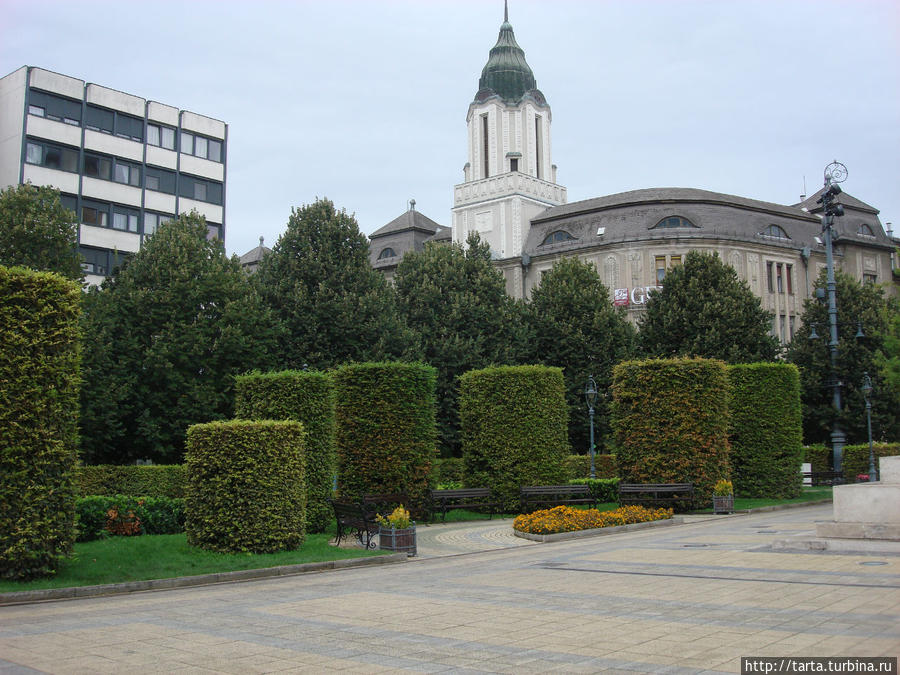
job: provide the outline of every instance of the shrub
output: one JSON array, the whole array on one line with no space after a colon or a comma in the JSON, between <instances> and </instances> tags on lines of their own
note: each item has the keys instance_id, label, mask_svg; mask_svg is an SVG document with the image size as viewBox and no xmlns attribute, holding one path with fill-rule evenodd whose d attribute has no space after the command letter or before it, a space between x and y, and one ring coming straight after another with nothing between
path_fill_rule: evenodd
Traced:
<instances>
[{"instance_id":1,"label":"shrub","mask_svg":"<svg viewBox=\"0 0 900 675\"><path fill-rule=\"evenodd\" d=\"M165 497L137 497L119 494L114 496L90 496L79 498L76 503L76 517L77 541L88 541L124 532L116 532L116 521L127 520L130 512L139 525L138 530L132 534L177 534L184 531L184 500ZM112 517L111 512L117 514Z\"/></svg>"},{"instance_id":2,"label":"shrub","mask_svg":"<svg viewBox=\"0 0 900 675\"><path fill-rule=\"evenodd\" d=\"M213 551L267 553L298 548L305 538L304 430L301 423L294 421L258 421L235 420L194 425L187 429L186 469L189 486L185 500L185 528L189 544Z\"/></svg>"},{"instance_id":3,"label":"shrub","mask_svg":"<svg viewBox=\"0 0 900 675\"><path fill-rule=\"evenodd\" d=\"M568 456L566 460L567 474L572 479L590 478L590 455L573 454ZM599 479L617 478L617 467L615 455L611 454L596 454L594 463L595 465L595 475Z\"/></svg>"},{"instance_id":4,"label":"shrub","mask_svg":"<svg viewBox=\"0 0 900 675\"><path fill-rule=\"evenodd\" d=\"M464 472L464 464L462 458L455 457L451 458L436 458L433 463L431 475L431 483L435 485L450 484L457 484L462 485Z\"/></svg>"},{"instance_id":5,"label":"shrub","mask_svg":"<svg viewBox=\"0 0 900 675\"><path fill-rule=\"evenodd\" d=\"M307 533L323 533L334 516L329 501L333 494L333 482L336 469L334 414L334 393L333 384L329 376L322 372L284 371L264 374L258 372L236 377L235 417L254 419L296 420L302 423L306 432L306 472L307 500L306 505Z\"/></svg>"},{"instance_id":6,"label":"shrub","mask_svg":"<svg viewBox=\"0 0 900 675\"><path fill-rule=\"evenodd\" d=\"M80 365L79 338L80 291L78 285L55 274L34 272L20 268L0 268L0 442L0 579L26 580L55 573L61 559L70 553L74 539L75 497L72 476L77 460Z\"/></svg>"},{"instance_id":7,"label":"shrub","mask_svg":"<svg viewBox=\"0 0 900 675\"><path fill-rule=\"evenodd\" d=\"M693 483L697 501L710 500L715 482L730 478L728 428L728 377L725 364L720 361L701 359L662 359L656 360L622 362L614 368L613 406L619 476L626 483Z\"/></svg>"},{"instance_id":8,"label":"shrub","mask_svg":"<svg viewBox=\"0 0 900 675\"><path fill-rule=\"evenodd\" d=\"M799 470L802 456L802 417L799 372L795 365L781 363L756 363L728 366L730 390L729 409L732 476L735 494L743 497L793 498L801 493L802 477Z\"/></svg>"},{"instance_id":9,"label":"shrub","mask_svg":"<svg viewBox=\"0 0 900 675\"><path fill-rule=\"evenodd\" d=\"M867 443L858 445L848 445L844 447L842 462L842 470L846 481L854 482L859 474L869 474L869 447ZM873 443L873 453L875 457L876 469L880 471L879 462L880 457L900 455L900 443Z\"/></svg>"},{"instance_id":10,"label":"shrub","mask_svg":"<svg viewBox=\"0 0 900 675\"><path fill-rule=\"evenodd\" d=\"M822 444L813 444L815 445L804 446L802 462L807 462L811 464L811 471L816 472L832 471L832 449Z\"/></svg>"},{"instance_id":11,"label":"shrub","mask_svg":"<svg viewBox=\"0 0 900 675\"><path fill-rule=\"evenodd\" d=\"M79 466L75 472L76 494L80 496L99 495L126 495L130 496L184 498L186 482L184 466L180 465L103 465Z\"/></svg>"},{"instance_id":12,"label":"shrub","mask_svg":"<svg viewBox=\"0 0 900 675\"><path fill-rule=\"evenodd\" d=\"M460 379L460 408L463 455L465 469L464 480L467 487L491 486L503 509L514 510L518 504L520 486L564 483L567 478L565 460L569 452L567 429L567 409L562 369L542 366L501 366L466 372Z\"/></svg>"},{"instance_id":13,"label":"shrub","mask_svg":"<svg viewBox=\"0 0 900 675\"><path fill-rule=\"evenodd\" d=\"M336 401L336 442L339 466L339 492L342 498L355 499L370 493L407 493L412 506L419 507L424 505L432 463L436 457L435 402L436 370L424 363L354 363L337 369L334 374Z\"/></svg>"},{"instance_id":14,"label":"shrub","mask_svg":"<svg viewBox=\"0 0 900 675\"><path fill-rule=\"evenodd\" d=\"M598 502L603 503L618 502L618 491L619 479L617 478L598 479L582 478L569 480L567 483L577 485L583 484L588 485L592 497Z\"/></svg>"},{"instance_id":15,"label":"shrub","mask_svg":"<svg viewBox=\"0 0 900 675\"><path fill-rule=\"evenodd\" d=\"M673 509L649 509L639 506L626 506L610 511L601 512L596 509L577 509L566 506L558 506L551 509L537 511L517 516L513 526L515 530L533 534L551 534L625 525L673 518Z\"/></svg>"}]
</instances>

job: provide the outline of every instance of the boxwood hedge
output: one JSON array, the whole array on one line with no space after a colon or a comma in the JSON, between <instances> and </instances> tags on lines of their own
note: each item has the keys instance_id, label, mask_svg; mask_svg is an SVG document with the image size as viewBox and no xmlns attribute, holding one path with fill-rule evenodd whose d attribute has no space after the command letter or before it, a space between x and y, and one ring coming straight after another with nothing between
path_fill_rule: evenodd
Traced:
<instances>
[{"instance_id":1,"label":"boxwood hedge","mask_svg":"<svg viewBox=\"0 0 900 675\"><path fill-rule=\"evenodd\" d=\"M700 502L710 499L715 482L730 478L728 427L728 375L725 362L695 358L680 358L622 362L615 367L613 373L613 426L615 430L619 476L624 483L665 483L690 482L694 484L696 499Z\"/></svg>"},{"instance_id":2,"label":"boxwood hedge","mask_svg":"<svg viewBox=\"0 0 900 675\"><path fill-rule=\"evenodd\" d=\"M466 487L491 487L505 510L517 509L520 486L562 484L569 478L566 463L569 452L567 427L568 416L563 375L560 368L532 365L491 367L467 372L460 377L460 411L463 457L465 466L464 481Z\"/></svg>"},{"instance_id":3,"label":"boxwood hedge","mask_svg":"<svg viewBox=\"0 0 900 675\"><path fill-rule=\"evenodd\" d=\"M25 580L55 573L61 559L70 553L74 541L75 495L72 476L77 461L80 364L79 333L80 291L78 285L52 273L35 272L21 268L0 267L0 440L0 579Z\"/></svg>"},{"instance_id":4,"label":"boxwood hedge","mask_svg":"<svg viewBox=\"0 0 900 675\"><path fill-rule=\"evenodd\" d=\"M236 378L235 416L239 418L284 420L290 419L302 422L306 431L306 439L307 533L323 533L333 517L329 500L333 495L333 481L336 469L333 383L328 375L322 372L282 371L263 374L256 372Z\"/></svg>"},{"instance_id":5,"label":"boxwood hedge","mask_svg":"<svg viewBox=\"0 0 900 675\"><path fill-rule=\"evenodd\" d=\"M848 445L844 447L842 462L842 471L847 482L854 482L859 474L869 474L869 447L868 443L856 445ZM873 443L873 452L875 459L876 471L879 471L879 457L900 455L900 443Z\"/></svg>"},{"instance_id":6,"label":"boxwood hedge","mask_svg":"<svg viewBox=\"0 0 900 675\"><path fill-rule=\"evenodd\" d=\"M358 499L364 494L405 492L414 506L424 505L432 464L436 456L435 395L436 371L433 367L420 363L381 362L344 365L334 372L335 396L336 443L338 458L338 488L341 498Z\"/></svg>"},{"instance_id":7,"label":"boxwood hedge","mask_svg":"<svg viewBox=\"0 0 900 675\"><path fill-rule=\"evenodd\" d=\"M298 548L305 538L304 430L301 423L294 421L263 421L233 420L194 425L187 429L186 467L188 486L185 501L185 529L189 544L213 551L267 553Z\"/></svg>"},{"instance_id":8,"label":"boxwood hedge","mask_svg":"<svg viewBox=\"0 0 900 675\"><path fill-rule=\"evenodd\" d=\"M732 478L735 494L742 497L793 498L801 493L802 479L800 468L803 454L802 437L802 419L799 372L795 365L783 363L734 364L728 368L731 395L729 401Z\"/></svg>"},{"instance_id":9,"label":"boxwood hedge","mask_svg":"<svg viewBox=\"0 0 900 675\"><path fill-rule=\"evenodd\" d=\"M81 465L75 471L76 494L81 497L92 495L118 495L179 498L184 498L186 480L183 465Z\"/></svg>"}]
</instances>

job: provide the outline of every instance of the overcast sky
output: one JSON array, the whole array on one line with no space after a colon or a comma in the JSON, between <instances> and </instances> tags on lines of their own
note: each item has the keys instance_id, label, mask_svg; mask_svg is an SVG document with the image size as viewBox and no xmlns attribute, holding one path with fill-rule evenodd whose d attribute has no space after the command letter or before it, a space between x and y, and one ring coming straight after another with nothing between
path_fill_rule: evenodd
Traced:
<instances>
[{"instance_id":1,"label":"overcast sky","mask_svg":"<svg viewBox=\"0 0 900 675\"><path fill-rule=\"evenodd\" d=\"M0 0L0 76L26 65L37 66L222 120L229 124L226 243L229 254L253 249L261 235L271 247L285 228L291 209L325 196L355 215L363 232L370 233L404 212L413 197L419 211L449 226L453 184L461 182L466 156L466 112L503 18L503 0L294 0L253 2L182 0L178 2ZM881 210L880 218L900 231L900 0L510 0L509 15L518 41L552 109L552 154L570 202L623 191L651 187L694 187L784 204L796 202L821 187L823 168L836 158L849 167L845 191Z\"/></svg>"}]
</instances>

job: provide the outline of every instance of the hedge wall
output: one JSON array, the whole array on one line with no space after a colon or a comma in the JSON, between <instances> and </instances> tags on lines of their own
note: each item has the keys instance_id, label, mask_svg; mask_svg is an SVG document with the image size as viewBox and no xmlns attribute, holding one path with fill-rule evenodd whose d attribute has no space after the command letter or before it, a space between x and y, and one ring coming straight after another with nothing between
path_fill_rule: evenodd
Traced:
<instances>
[{"instance_id":1,"label":"hedge wall","mask_svg":"<svg viewBox=\"0 0 900 675\"><path fill-rule=\"evenodd\" d=\"M859 474L869 474L869 447L868 443L857 445L848 445L844 447L842 462L843 474L847 482L854 482ZM875 456L876 470L879 470L878 458L888 456L900 455L900 443L873 443L873 452Z\"/></svg>"},{"instance_id":2,"label":"hedge wall","mask_svg":"<svg viewBox=\"0 0 900 675\"><path fill-rule=\"evenodd\" d=\"M76 494L81 497L92 495L119 495L155 497L183 498L185 493L186 479L183 465L80 465L75 472L75 482Z\"/></svg>"},{"instance_id":3,"label":"hedge wall","mask_svg":"<svg viewBox=\"0 0 900 675\"><path fill-rule=\"evenodd\" d=\"M334 405L334 388L330 377L322 372L283 371L264 374L256 372L236 377L235 404L235 416L239 418L256 419L295 420L302 423L306 432L306 469L307 503L306 507L307 533L323 533L334 516L329 500L333 497L333 480L337 468L335 446Z\"/></svg>"},{"instance_id":4,"label":"hedge wall","mask_svg":"<svg viewBox=\"0 0 900 675\"><path fill-rule=\"evenodd\" d=\"M55 274L35 272L21 268L0 268L0 442L0 579L25 580L55 573L61 559L70 553L74 541L75 495L72 475L77 461L80 364L79 319L81 292L78 285Z\"/></svg>"},{"instance_id":5,"label":"hedge wall","mask_svg":"<svg viewBox=\"0 0 900 675\"><path fill-rule=\"evenodd\" d=\"M713 487L717 480L730 478L728 427L728 371L722 361L686 358L622 362L613 369L613 426L616 438L616 455L621 481L629 483L656 483L693 482L697 501L702 502L712 497Z\"/></svg>"},{"instance_id":6,"label":"hedge wall","mask_svg":"<svg viewBox=\"0 0 900 675\"><path fill-rule=\"evenodd\" d=\"M814 444L816 445L804 446L803 451L803 462L807 462L811 464L811 471L816 472L832 471L832 449L822 444Z\"/></svg>"},{"instance_id":7,"label":"hedge wall","mask_svg":"<svg viewBox=\"0 0 900 675\"><path fill-rule=\"evenodd\" d=\"M434 461L431 472L430 484L435 486L445 484L458 484L461 486L463 482L464 466L462 458L456 457L452 457L442 458L438 457Z\"/></svg>"},{"instance_id":8,"label":"hedge wall","mask_svg":"<svg viewBox=\"0 0 900 675\"><path fill-rule=\"evenodd\" d=\"M301 423L294 421L259 421L234 420L194 425L187 429L186 466L188 487L185 499L185 529L189 544L213 551L265 553L296 549L305 539L304 429Z\"/></svg>"},{"instance_id":9,"label":"hedge wall","mask_svg":"<svg viewBox=\"0 0 900 675\"><path fill-rule=\"evenodd\" d=\"M567 474L570 479L586 479L590 477L590 455L569 455L566 460ZM618 472L615 455L609 454L595 454L595 474L597 479L604 479L617 478Z\"/></svg>"},{"instance_id":10,"label":"hedge wall","mask_svg":"<svg viewBox=\"0 0 900 675\"><path fill-rule=\"evenodd\" d=\"M492 487L506 513L518 508L520 486L562 484L568 479L566 461L569 451L567 425L569 420L562 369L542 366L503 366L470 371L460 376L460 413L463 457L465 466L464 482L467 487Z\"/></svg>"},{"instance_id":11,"label":"hedge wall","mask_svg":"<svg viewBox=\"0 0 900 675\"><path fill-rule=\"evenodd\" d=\"M406 492L414 505L424 505L432 463L436 457L435 395L436 369L421 363L387 362L344 365L334 372L335 396L336 443L338 458L338 488L341 498L356 499L365 494Z\"/></svg>"},{"instance_id":12,"label":"hedge wall","mask_svg":"<svg viewBox=\"0 0 900 675\"><path fill-rule=\"evenodd\" d=\"M729 400L732 478L735 495L754 498L794 498L802 491L802 477L799 470L803 455L802 434L802 415L799 372L795 365L783 363L755 363L728 366L728 371L731 394Z\"/></svg>"}]
</instances>

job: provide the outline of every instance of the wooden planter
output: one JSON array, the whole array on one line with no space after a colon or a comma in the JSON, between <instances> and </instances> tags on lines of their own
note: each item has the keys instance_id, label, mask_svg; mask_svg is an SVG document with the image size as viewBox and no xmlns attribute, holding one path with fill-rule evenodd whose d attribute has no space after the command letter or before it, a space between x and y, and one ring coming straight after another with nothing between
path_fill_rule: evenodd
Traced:
<instances>
[{"instance_id":1,"label":"wooden planter","mask_svg":"<svg viewBox=\"0 0 900 675\"><path fill-rule=\"evenodd\" d=\"M397 552L406 552L409 557L417 555L416 530L415 522L407 528L400 529L379 527L379 549L384 550L389 550Z\"/></svg>"},{"instance_id":2,"label":"wooden planter","mask_svg":"<svg viewBox=\"0 0 900 675\"><path fill-rule=\"evenodd\" d=\"M734 495L713 495L713 506L714 514L729 514L734 512Z\"/></svg>"}]
</instances>

